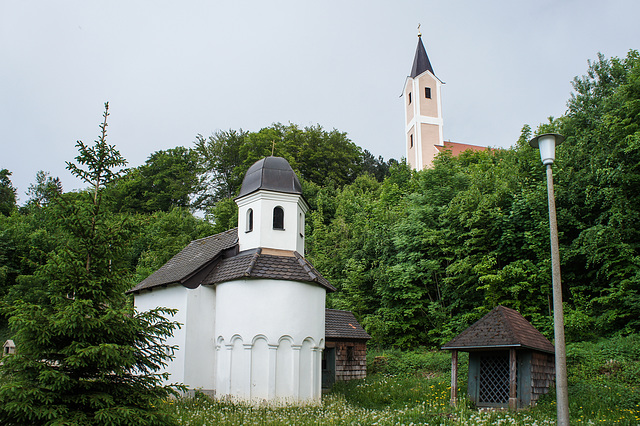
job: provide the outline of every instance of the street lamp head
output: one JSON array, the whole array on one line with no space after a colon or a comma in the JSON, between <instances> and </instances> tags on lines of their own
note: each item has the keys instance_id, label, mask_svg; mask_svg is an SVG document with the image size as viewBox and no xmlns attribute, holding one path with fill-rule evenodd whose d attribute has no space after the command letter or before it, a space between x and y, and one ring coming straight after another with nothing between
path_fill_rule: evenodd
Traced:
<instances>
[{"instance_id":1,"label":"street lamp head","mask_svg":"<svg viewBox=\"0 0 640 426\"><path fill-rule=\"evenodd\" d=\"M563 135L551 133L548 133L537 136L529 141L530 145L535 148L539 148L542 162L544 166L545 165L553 164L555 157L555 147L561 144L565 139Z\"/></svg>"}]
</instances>

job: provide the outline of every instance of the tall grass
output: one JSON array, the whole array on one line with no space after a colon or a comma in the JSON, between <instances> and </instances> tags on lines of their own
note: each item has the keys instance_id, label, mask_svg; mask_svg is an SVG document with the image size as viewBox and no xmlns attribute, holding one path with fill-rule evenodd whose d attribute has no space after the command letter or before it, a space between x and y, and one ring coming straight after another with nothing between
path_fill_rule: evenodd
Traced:
<instances>
[{"instance_id":1,"label":"tall grass","mask_svg":"<svg viewBox=\"0 0 640 426\"><path fill-rule=\"evenodd\" d=\"M228 403L213 400L203 395L167 402L166 409L176 416L181 424L193 426L208 425L526 425L554 425L556 412L554 389L542 398L535 407L515 412L476 410L468 401L462 400L455 408L449 404L450 390L450 355L442 352L416 351L411 352L371 350L368 357L369 375L365 380L337 383L330 394L324 396L321 404L313 406L288 406L278 407ZM640 337L633 336L590 343L571 344L567 349L569 365L569 390L571 425L640 425L640 383L638 372L640 365ZM459 395L466 395L466 375L468 358L461 357Z\"/></svg>"}]
</instances>

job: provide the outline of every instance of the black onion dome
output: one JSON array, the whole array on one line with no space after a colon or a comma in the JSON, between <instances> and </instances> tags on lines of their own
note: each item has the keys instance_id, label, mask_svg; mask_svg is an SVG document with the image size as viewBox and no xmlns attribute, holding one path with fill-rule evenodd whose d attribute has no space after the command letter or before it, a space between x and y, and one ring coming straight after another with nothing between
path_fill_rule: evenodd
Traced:
<instances>
[{"instance_id":1,"label":"black onion dome","mask_svg":"<svg viewBox=\"0 0 640 426\"><path fill-rule=\"evenodd\" d=\"M302 194L302 187L295 173L285 158L271 156L259 160L250 167L245 176L242 185L238 198L245 196L259 190L266 190L278 192L297 194Z\"/></svg>"}]
</instances>

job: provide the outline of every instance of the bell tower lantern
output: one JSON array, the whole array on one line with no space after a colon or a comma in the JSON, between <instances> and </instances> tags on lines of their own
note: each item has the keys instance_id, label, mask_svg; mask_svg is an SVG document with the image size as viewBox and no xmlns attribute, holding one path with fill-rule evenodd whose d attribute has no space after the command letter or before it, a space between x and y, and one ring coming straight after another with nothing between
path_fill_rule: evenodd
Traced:
<instances>
[{"instance_id":1,"label":"bell tower lantern","mask_svg":"<svg viewBox=\"0 0 640 426\"><path fill-rule=\"evenodd\" d=\"M238 206L238 242L240 251L258 248L267 248L291 251L296 251L304 257L305 216L309 207L302 195L302 190L300 182L289 164L284 158L270 156L256 162L248 170L243 181L239 196L235 200Z\"/></svg>"}]
</instances>

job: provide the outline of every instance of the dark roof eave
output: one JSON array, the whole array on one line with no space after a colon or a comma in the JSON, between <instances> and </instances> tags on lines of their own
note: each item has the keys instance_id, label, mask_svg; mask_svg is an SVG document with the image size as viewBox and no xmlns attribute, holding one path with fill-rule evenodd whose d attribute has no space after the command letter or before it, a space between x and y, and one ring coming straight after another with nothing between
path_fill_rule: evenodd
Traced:
<instances>
[{"instance_id":1,"label":"dark roof eave","mask_svg":"<svg viewBox=\"0 0 640 426\"><path fill-rule=\"evenodd\" d=\"M325 332L325 338L328 342L328 340L337 341L362 341L366 342L372 338L371 336L365 337L346 337L344 336L336 337L328 335Z\"/></svg>"},{"instance_id":2,"label":"dark roof eave","mask_svg":"<svg viewBox=\"0 0 640 426\"><path fill-rule=\"evenodd\" d=\"M134 295L142 293L146 291L150 292L158 288L165 288L172 285L182 285L182 283L178 281L173 281L175 282L162 283L158 284L148 287L141 288L136 290L132 289L126 291L125 294L129 295L130 294L134 294Z\"/></svg>"},{"instance_id":3,"label":"dark roof eave","mask_svg":"<svg viewBox=\"0 0 640 426\"><path fill-rule=\"evenodd\" d=\"M263 277L255 276L245 273L245 274L219 281L215 281L207 283L201 285L208 286L215 286L222 283L240 280L261 280L266 279ZM278 277L270 279L277 279L287 281L301 282L310 284L314 284L319 286L323 288L329 292L334 292L338 290L333 287L328 287L316 279L311 281L311 279L307 280L298 278L292 278Z\"/></svg>"},{"instance_id":4,"label":"dark roof eave","mask_svg":"<svg viewBox=\"0 0 640 426\"><path fill-rule=\"evenodd\" d=\"M257 188L245 194L241 195L239 195L232 200L236 201L241 198L244 198L259 191L262 191L276 193L282 193L284 192L269 189L261 188ZM285 192L285 193L295 195L299 195L304 202L307 208L310 209L310 205L309 203L301 192Z\"/></svg>"},{"instance_id":5,"label":"dark roof eave","mask_svg":"<svg viewBox=\"0 0 640 426\"><path fill-rule=\"evenodd\" d=\"M556 352L539 348L526 345L518 344L509 344L507 345L498 345L476 346L442 346L440 350L458 350L468 352L475 350L488 350L495 349L516 348L520 348L529 349L552 354Z\"/></svg>"}]
</instances>

